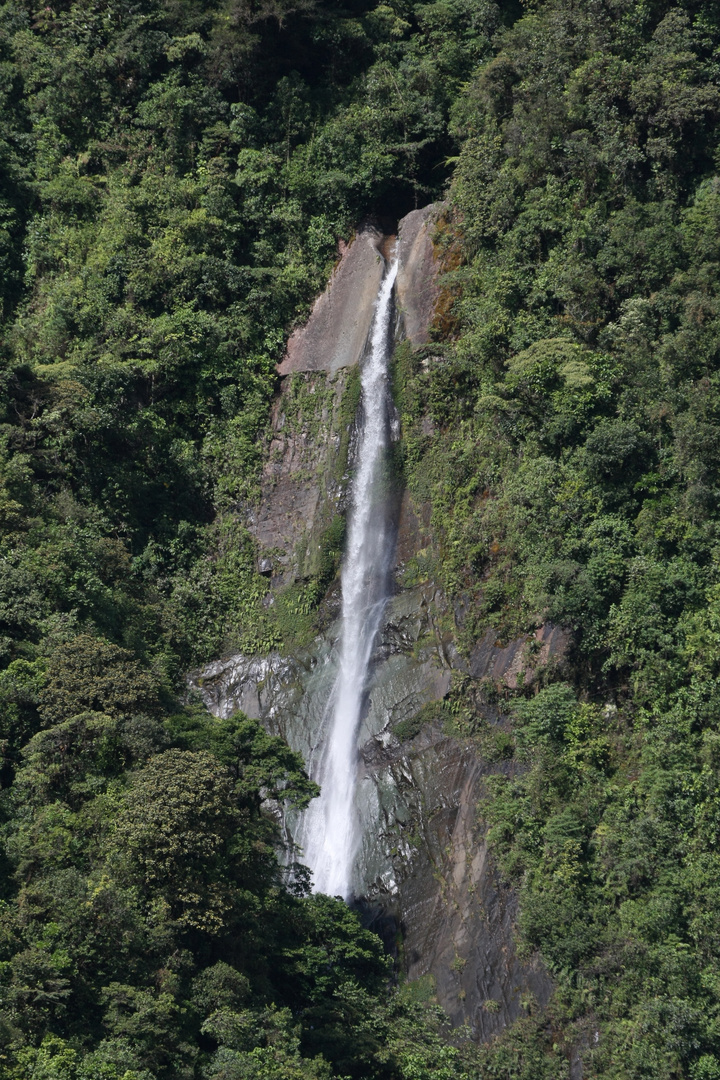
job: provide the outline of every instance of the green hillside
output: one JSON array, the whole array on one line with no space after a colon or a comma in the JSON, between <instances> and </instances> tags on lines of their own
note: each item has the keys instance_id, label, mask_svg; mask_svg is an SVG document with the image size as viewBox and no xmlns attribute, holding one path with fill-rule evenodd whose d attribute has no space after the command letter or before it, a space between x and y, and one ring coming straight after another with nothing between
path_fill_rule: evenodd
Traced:
<instances>
[{"instance_id":1,"label":"green hillside","mask_svg":"<svg viewBox=\"0 0 720 1080\"><path fill-rule=\"evenodd\" d=\"M0 710L2 854L0 925L0 1079L5 1080L477 1080L567 1080L577 1051L586 1077L720 1080L720 479L720 4L623 0L438 1L338 6L316 0L85 0L40 8L14 0L0 5ZM262 806L268 796L303 807L316 792L298 756L241 714L221 722L182 698L187 669L235 650L259 654L284 645L287 625L269 609L245 512L256 491L278 359L330 274L340 240L368 215L386 222L435 200L446 200L435 241L444 274L431 345L397 353L393 385L403 424L398 463L412 496L432 507L432 573L463 615L452 629L465 652L491 626L505 642L548 621L566 629L572 646L564 669L546 669L541 687L454 686L447 723L496 759L516 761L480 809L503 877L518 890L520 949L539 951L557 986L547 1011L534 1009L487 1048L450 1029L413 983L400 987L380 943L341 902L313 895L278 864L279 831ZM477 715L489 699L512 717L512 735L491 735ZM308 618L328 581L308 585Z\"/></svg>"}]
</instances>

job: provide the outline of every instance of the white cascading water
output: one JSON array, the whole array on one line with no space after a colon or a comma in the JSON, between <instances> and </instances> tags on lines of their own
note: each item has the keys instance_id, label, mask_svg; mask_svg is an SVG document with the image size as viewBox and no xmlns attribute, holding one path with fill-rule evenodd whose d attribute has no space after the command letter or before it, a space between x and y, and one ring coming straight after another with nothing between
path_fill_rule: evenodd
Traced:
<instances>
[{"instance_id":1,"label":"white cascading water","mask_svg":"<svg viewBox=\"0 0 720 1080\"><path fill-rule=\"evenodd\" d=\"M389 571L393 544L392 532L387 519L383 472L390 436L390 402L387 373L390 350L390 324L393 310L392 295L398 265L395 259L385 274L377 297L370 351L363 366L361 377L364 420L358 450L358 468L353 485L347 547L342 571L342 620L339 669L326 714L330 722L322 725L325 735L317 764L312 767L313 778L321 785L321 794L306 811L301 838L305 861L312 871L314 890L347 899L351 897L353 865L360 841L355 799L357 773L357 738L372 652L388 596Z\"/></svg>"}]
</instances>

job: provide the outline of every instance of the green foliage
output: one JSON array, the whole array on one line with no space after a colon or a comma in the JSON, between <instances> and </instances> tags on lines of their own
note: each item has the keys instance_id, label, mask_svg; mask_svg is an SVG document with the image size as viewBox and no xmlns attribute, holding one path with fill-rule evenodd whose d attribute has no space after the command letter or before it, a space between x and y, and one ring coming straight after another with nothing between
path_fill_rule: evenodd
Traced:
<instances>
[{"instance_id":1,"label":"green foliage","mask_svg":"<svg viewBox=\"0 0 720 1080\"><path fill-rule=\"evenodd\" d=\"M476 68L452 108L452 127L460 142L448 208L434 239L445 269L433 343L414 352L406 345L396 357L394 387L403 422L402 465L412 495L431 510L434 573L455 603L457 640L468 652L490 627L505 642L551 621L571 633L561 684L551 669L511 698L512 743L497 753L515 758L520 768L495 777L481 811L504 876L518 889L521 948L541 952L558 985L547 1015L552 1043L540 1017L519 1025L482 1057L482 1076L566 1075L572 1046L579 1047L584 1076L621 1077L713 1075L718 1057L714 937L710 932L716 885L715 810L717 540L717 290L718 14L697 4L570 4L555 0L534 5L493 39L493 56Z\"/></svg>"},{"instance_id":2,"label":"green foliage","mask_svg":"<svg viewBox=\"0 0 720 1080\"><path fill-rule=\"evenodd\" d=\"M496 6L455 0L398 7L353 3L347 11L313 3L159 0L65 3L41 9L15 0L0 5L0 738L5 885L0 920L0 1072L5 1080L158 1080L162 1077L286 1078L465 1076L463 1054L444 1045L440 1017L393 994L380 943L342 903L307 895L303 868L282 868L274 805L303 808L317 793L296 753L241 714L220 721L175 700L187 668L234 649L262 653L313 635L320 605L339 570L345 519L329 520L308 558L307 576L265 609L269 581L261 574L246 514L257 495L276 365L289 332L324 285L341 239L368 213L397 214L441 192L457 142L447 129L451 107L477 63L489 56L500 19ZM361 386L352 372L342 401L336 471L344 470ZM297 405L303 424L312 422L299 386ZM321 411L329 392L321 387L312 404Z\"/></svg>"},{"instance_id":3,"label":"green foliage","mask_svg":"<svg viewBox=\"0 0 720 1080\"><path fill-rule=\"evenodd\" d=\"M96 791L102 790L113 776L120 775L133 760L131 739L119 720L96 712L84 712L35 735L22 750L22 764L15 777L16 788L24 802L31 806L61 802L74 809Z\"/></svg>"},{"instance_id":4,"label":"green foliage","mask_svg":"<svg viewBox=\"0 0 720 1080\"><path fill-rule=\"evenodd\" d=\"M66 3L40 9L16 0L0 5L0 727L6 879L0 916L0 1069L4 1080L152 1080L163 1077L401 1080L568 1076L571 1046L580 1046L587 1076L709 1079L718 1075L718 700L718 280L720 237L718 21L713 6L690 3L499 4L451 0L374 6L167 0ZM572 637L562 684L550 668L509 702L510 723L484 730L468 679L394 730L407 740L432 718L502 762L483 810L501 871L519 890L521 949L540 951L558 986L547 1015L530 1015L475 1055L431 1007L390 990L380 944L341 903L304 894L302 871L281 869L272 802L303 807L317 793L296 754L242 715L220 721L172 701L187 668L235 648L259 653L308 641L341 559L344 519L328 521L303 579L268 608L246 510L256 497L276 365L287 336L325 283L340 238L371 212L392 216L442 194L450 178L448 205L434 240L445 269L433 343L398 349L392 379L404 430L396 461L416 502L429 504L434 545L405 569L408 582L435 577L455 604L459 648L468 651L490 626L505 641L553 621ZM360 383L353 373L342 398L337 469L344 469ZM289 400L312 423L299 382Z\"/></svg>"},{"instance_id":5,"label":"green foliage","mask_svg":"<svg viewBox=\"0 0 720 1080\"><path fill-rule=\"evenodd\" d=\"M87 635L81 635L59 647L50 657L47 665L45 685L41 695L40 715L46 724L57 724L80 711L93 710L119 716L140 712L156 713L159 706L157 681L149 672L144 671L129 651Z\"/></svg>"},{"instance_id":6,"label":"green foliage","mask_svg":"<svg viewBox=\"0 0 720 1080\"><path fill-rule=\"evenodd\" d=\"M140 892L164 904L171 919L182 927L198 929L210 934L222 928L231 911L229 849L241 822L234 807L232 777L209 753L169 750L150 761L146 767L135 773L118 809L112 841L112 857L122 862L121 876L134 884Z\"/></svg>"},{"instance_id":7,"label":"green foliage","mask_svg":"<svg viewBox=\"0 0 720 1080\"><path fill-rule=\"evenodd\" d=\"M14 787L15 813L6 837L20 896L0 910L2 961L2 1019L8 1038L3 1067L9 1077L161 1076L182 1073L247 1075L331 1077L343 1060L354 1076L365 1061L372 1076L399 1076L393 1040L408 1011L388 993L389 963L378 940L342 902L323 896L307 897L301 882L289 890L276 859L277 829L265 810L268 796L304 805L318 790L308 780L297 755L244 716L217 722L198 712L175 717L168 736L155 721L84 713L38 733L26 747ZM355 1052L373 1015L372 1051ZM432 1032L435 1019L416 1011L415 1020ZM163 738L181 744L162 749Z\"/></svg>"},{"instance_id":8,"label":"green foliage","mask_svg":"<svg viewBox=\"0 0 720 1080\"><path fill-rule=\"evenodd\" d=\"M230 770L236 782L236 793L250 805L259 810L258 792L262 791L264 799L286 800L295 809L304 809L318 793L317 785L308 780L301 756L290 749L282 739L268 734L255 722L238 713L226 719L216 719L211 722L203 710L196 713L187 711L171 718L167 724L174 740L192 750L208 750Z\"/></svg>"},{"instance_id":9,"label":"green foliage","mask_svg":"<svg viewBox=\"0 0 720 1080\"><path fill-rule=\"evenodd\" d=\"M11 660L58 629L53 614L62 613L69 633L93 632L152 657L170 675L232 647L261 652L280 643L287 626L273 627L261 607L268 583L258 574L253 541L242 529L243 509L255 497L274 372L288 330L326 281L339 238L373 207L391 213L442 189L444 156L453 145L447 129L448 109L478 60L487 55L499 17L494 5L437 2L402 11L359 4L346 13L307 3L254 8L223 0L199 6L146 0L137 9L112 4L70 4L38 13L24 2L0 8L2 124L0 128L0 265L3 269L3 425L0 434L0 513L6 533L0 601L0 635ZM323 591L301 601L316 608Z\"/></svg>"}]
</instances>

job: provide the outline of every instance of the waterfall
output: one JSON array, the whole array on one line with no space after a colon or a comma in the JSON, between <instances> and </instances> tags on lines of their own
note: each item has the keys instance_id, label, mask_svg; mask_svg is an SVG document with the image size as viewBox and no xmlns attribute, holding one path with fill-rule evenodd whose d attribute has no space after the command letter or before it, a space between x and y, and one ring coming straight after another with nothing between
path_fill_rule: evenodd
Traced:
<instances>
[{"instance_id":1,"label":"waterfall","mask_svg":"<svg viewBox=\"0 0 720 1080\"><path fill-rule=\"evenodd\" d=\"M355 801L358 762L356 745L372 652L388 596L394 537L388 518L385 468L390 436L390 399L387 374L389 356L393 288L399 263L394 259L383 278L376 302L370 349L361 372L363 421L358 450L358 468L353 482L347 546L342 571L342 617L338 674L327 705L317 763L312 762L312 776L321 786L321 794L307 810L300 835L305 860L312 871L315 890L348 899L351 895L353 866L360 840Z\"/></svg>"}]
</instances>

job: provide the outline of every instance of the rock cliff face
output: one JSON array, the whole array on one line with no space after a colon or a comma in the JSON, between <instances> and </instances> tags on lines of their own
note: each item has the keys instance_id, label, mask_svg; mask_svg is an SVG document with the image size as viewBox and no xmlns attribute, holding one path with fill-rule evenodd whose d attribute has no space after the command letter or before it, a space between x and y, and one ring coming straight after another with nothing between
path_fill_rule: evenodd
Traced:
<instances>
[{"instance_id":1,"label":"rock cliff face","mask_svg":"<svg viewBox=\"0 0 720 1080\"><path fill-rule=\"evenodd\" d=\"M519 961L513 938L514 898L500 886L478 824L477 808L487 774L505 766L482 761L473 745L446 735L432 708L448 694L453 672L517 685L518 675L561 654L565 643L558 629L543 627L532 644L527 638L500 647L491 632L477 644L468 661L460 658L453 644L445 598L431 580L397 592L388 607L374 657L372 677L358 740L360 767L357 801L364 836L353 888L369 921L401 931L400 957L410 978L432 976L438 1000L456 1023L471 1023L479 1038L486 1039L520 1015L528 995L545 1004L552 987L540 965ZM282 383L272 416L272 434L263 475L261 498L250 523L260 548L261 568L272 574L275 588L311 573L322 530L344 509L354 448L355 416L359 398L357 367L367 343L378 285L382 275L381 234L368 227L344 251L327 290L317 302L307 326L293 335L280 371ZM258 719L311 761L335 673L339 625L332 622L312 645L287 656L231 657L208 666L191 679L213 713L224 716L238 708ZM427 341L438 289L432 244L433 206L409 214L400 224L397 245L402 265L397 282L397 333L417 345ZM423 507L414 507L407 493L399 503L398 560L401 564L432 542ZM420 711L424 720L412 738L407 738Z\"/></svg>"},{"instance_id":2,"label":"rock cliff face","mask_svg":"<svg viewBox=\"0 0 720 1080\"><path fill-rule=\"evenodd\" d=\"M349 463L352 459L359 392L358 366L365 350L371 329L375 300L384 269L383 245L393 247L394 237L387 238L374 226L365 226L343 250L326 291L317 300L307 324L291 334L285 358L278 369L282 384L271 416L271 437L262 476L261 498L248 523L261 548L261 570L273 574L277 585L314 573L321 535L337 513L344 513ZM396 286L398 334L418 345L427 341L438 291L431 235L435 207L431 206L408 214L400 223L396 248L401 263Z\"/></svg>"},{"instance_id":3,"label":"rock cliff face","mask_svg":"<svg viewBox=\"0 0 720 1080\"><path fill-rule=\"evenodd\" d=\"M376 227L367 226L358 232L352 243L341 247L341 256L326 290L316 301L308 323L294 332L289 339L285 357L277 370L282 377L295 372L324 372L334 376L339 370L356 365L362 357L370 329L373 307L383 275L384 261L381 251L384 236Z\"/></svg>"},{"instance_id":4,"label":"rock cliff face","mask_svg":"<svg viewBox=\"0 0 720 1080\"><path fill-rule=\"evenodd\" d=\"M272 410L271 437L262 474L260 501L252 511L248 524L258 543L261 571L270 574L276 586L314 574L323 532L330 526L336 514L344 512L348 475L347 470L355 434L355 416L360 390L356 367L338 369L334 378L326 371L295 372L284 379Z\"/></svg>"},{"instance_id":5,"label":"rock cliff face","mask_svg":"<svg viewBox=\"0 0 720 1080\"><path fill-rule=\"evenodd\" d=\"M396 287L397 306L402 320L404 336L416 346L427 342L439 291L437 280L437 267L432 242L432 231L438 208L431 205L411 212L401 221L398 232L397 249L399 269Z\"/></svg>"}]
</instances>

